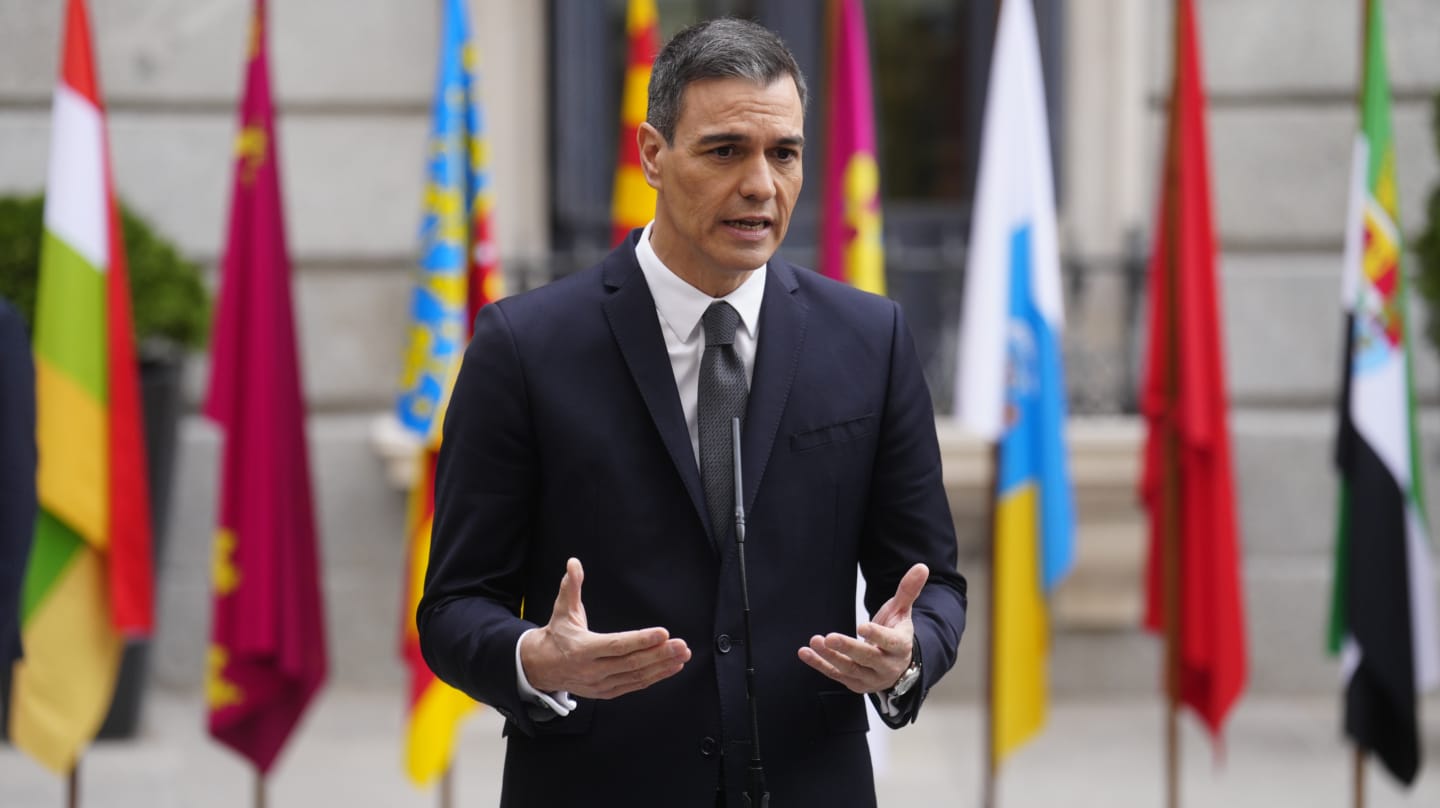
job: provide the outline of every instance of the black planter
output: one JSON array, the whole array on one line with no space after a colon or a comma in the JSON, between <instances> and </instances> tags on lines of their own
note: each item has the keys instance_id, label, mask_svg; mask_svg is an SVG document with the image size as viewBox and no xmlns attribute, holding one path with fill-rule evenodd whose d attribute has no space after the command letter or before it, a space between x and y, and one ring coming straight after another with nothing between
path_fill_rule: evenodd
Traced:
<instances>
[{"instance_id":1,"label":"black planter","mask_svg":"<svg viewBox=\"0 0 1440 808\"><path fill-rule=\"evenodd\" d=\"M159 579L167 528L168 509L181 406L181 383L184 357L177 356L142 360L140 377L148 469L149 496L152 519L152 549L158 610ZM149 641L136 641L128 644L124 652L110 709L99 732L99 738L114 739L133 737L137 731L148 666ZM0 712L5 718L0 724L0 739L8 739L8 718L11 671L0 669Z\"/></svg>"},{"instance_id":2,"label":"black planter","mask_svg":"<svg viewBox=\"0 0 1440 808\"><path fill-rule=\"evenodd\" d=\"M159 609L160 575L166 541L172 478L181 410L181 388L183 357L142 358L140 377L148 471L149 500L152 523L152 552L155 574L156 611ZM110 709L99 731L100 739L132 738L137 732L148 671L149 640L139 640L128 643L123 654Z\"/></svg>"}]
</instances>

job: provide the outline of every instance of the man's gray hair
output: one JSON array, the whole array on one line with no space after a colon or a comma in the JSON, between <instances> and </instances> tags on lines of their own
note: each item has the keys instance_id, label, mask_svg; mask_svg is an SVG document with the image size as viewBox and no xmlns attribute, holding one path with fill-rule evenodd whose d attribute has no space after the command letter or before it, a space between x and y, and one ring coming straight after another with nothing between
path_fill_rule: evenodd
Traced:
<instances>
[{"instance_id":1,"label":"man's gray hair","mask_svg":"<svg viewBox=\"0 0 1440 808\"><path fill-rule=\"evenodd\" d=\"M803 109L807 100L807 87L803 76L793 55L777 35L757 23L737 18L722 18L701 22L681 30L665 45L654 61L648 91L647 121L661 133L667 144L672 145L684 91L692 82L714 78L744 78L766 87L787 75L793 78Z\"/></svg>"}]
</instances>

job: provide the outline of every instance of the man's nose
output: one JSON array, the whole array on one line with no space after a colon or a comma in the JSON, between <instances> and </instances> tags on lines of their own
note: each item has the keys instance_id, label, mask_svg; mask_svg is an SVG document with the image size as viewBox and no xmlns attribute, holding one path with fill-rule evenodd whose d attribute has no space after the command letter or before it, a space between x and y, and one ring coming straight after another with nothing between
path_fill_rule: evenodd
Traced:
<instances>
[{"instance_id":1,"label":"man's nose","mask_svg":"<svg viewBox=\"0 0 1440 808\"><path fill-rule=\"evenodd\" d=\"M744 198L753 200L766 201L775 196L775 185L773 173L767 156L762 153L747 161L744 165L739 191Z\"/></svg>"}]
</instances>

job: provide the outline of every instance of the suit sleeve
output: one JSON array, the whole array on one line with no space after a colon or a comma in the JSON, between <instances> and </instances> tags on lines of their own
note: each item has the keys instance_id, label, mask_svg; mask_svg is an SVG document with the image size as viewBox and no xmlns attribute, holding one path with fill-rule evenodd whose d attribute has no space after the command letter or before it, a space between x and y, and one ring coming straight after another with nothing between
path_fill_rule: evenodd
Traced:
<instances>
[{"instance_id":1,"label":"suit sleeve","mask_svg":"<svg viewBox=\"0 0 1440 808\"><path fill-rule=\"evenodd\" d=\"M914 721L930 688L953 666L966 622L967 582L957 570L957 546L951 514L943 485L941 463L932 404L911 335L898 306L893 307L890 371L859 561L867 583L866 606L872 615L895 593L901 578L915 562L926 563L931 574L911 613L922 662L922 676L919 685L892 704L900 710L896 716L880 715L888 726L899 727Z\"/></svg>"},{"instance_id":2,"label":"suit sleeve","mask_svg":"<svg viewBox=\"0 0 1440 808\"><path fill-rule=\"evenodd\" d=\"M523 369L511 329L499 304L482 308L447 410L435 481L435 513L425 587L415 616L424 660L442 681L495 708L528 734L534 728L516 687L515 648L521 633L536 626L520 617L536 496L538 471Z\"/></svg>"},{"instance_id":3,"label":"suit sleeve","mask_svg":"<svg viewBox=\"0 0 1440 808\"><path fill-rule=\"evenodd\" d=\"M0 387L0 662L7 670L12 661L20 656L19 610L22 584L33 536L37 505L36 476L36 411L34 369L23 323L19 314L0 300L0 378L5 382Z\"/></svg>"}]
</instances>

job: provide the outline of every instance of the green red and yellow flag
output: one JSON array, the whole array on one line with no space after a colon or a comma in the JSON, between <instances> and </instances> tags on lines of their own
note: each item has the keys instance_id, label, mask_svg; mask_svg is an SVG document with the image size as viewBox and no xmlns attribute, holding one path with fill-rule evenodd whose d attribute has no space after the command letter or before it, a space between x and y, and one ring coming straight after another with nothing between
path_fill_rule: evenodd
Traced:
<instances>
[{"instance_id":1,"label":"green red and yellow flag","mask_svg":"<svg viewBox=\"0 0 1440 808\"><path fill-rule=\"evenodd\" d=\"M34 332L37 400L38 490L41 509L22 593L22 636L27 655L15 667L9 730L15 745L58 774L69 772L98 730L111 699L126 636L148 636L152 625L153 579L146 467L128 278L109 155L104 108L96 73L87 10L82 0L68 0L61 72L54 99L51 154Z\"/></svg>"}]
</instances>

